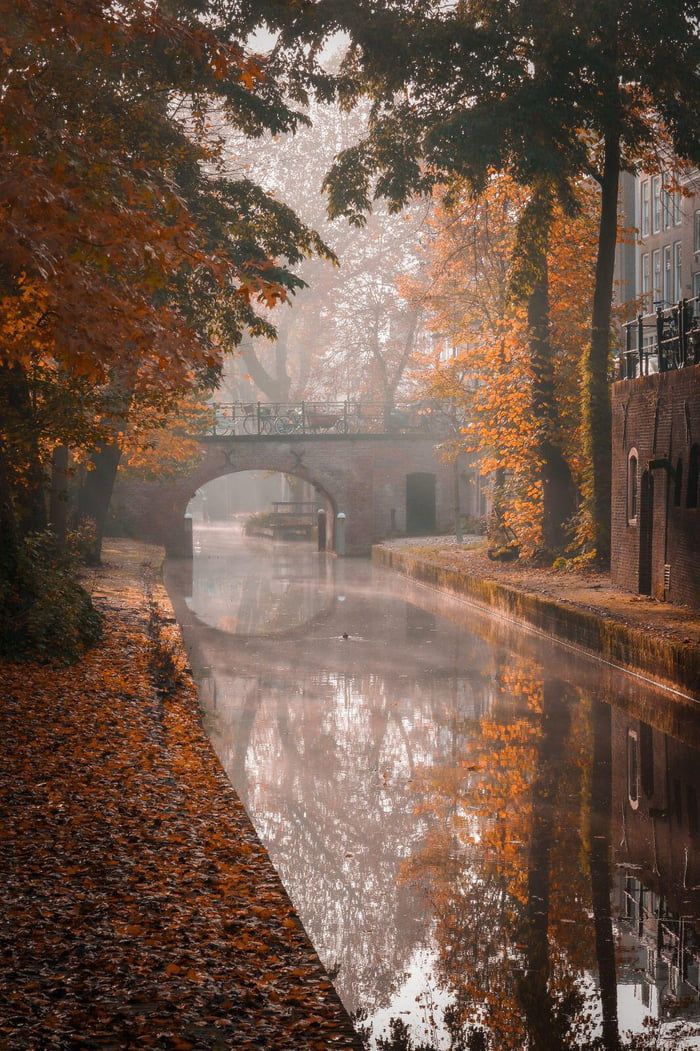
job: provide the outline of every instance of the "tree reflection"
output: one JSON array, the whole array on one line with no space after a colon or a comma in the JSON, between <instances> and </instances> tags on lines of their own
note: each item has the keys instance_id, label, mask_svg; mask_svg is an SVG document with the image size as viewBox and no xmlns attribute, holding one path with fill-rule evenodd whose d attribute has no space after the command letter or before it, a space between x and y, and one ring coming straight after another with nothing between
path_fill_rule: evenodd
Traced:
<instances>
[{"instance_id":1,"label":"tree reflection","mask_svg":"<svg viewBox=\"0 0 700 1051\"><path fill-rule=\"evenodd\" d=\"M596 953L602 1012L603 1045L607 1051L617 1051L620 1045L618 1019L615 947L611 903L612 878L611 873L611 837L612 765L611 706L595 699L592 703L593 750L591 780L591 803L589 811L589 858Z\"/></svg>"},{"instance_id":2,"label":"tree reflection","mask_svg":"<svg viewBox=\"0 0 700 1051\"><path fill-rule=\"evenodd\" d=\"M591 697L562 656L553 675L534 646L532 659L499 644L491 621L479 635L398 598L352 582L352 565L343 566L342 601L328 603L307 637L241 638L198 625L192 660L217 687L208 692L207 724L218 751L348 1009L365 1011L358 1023L379 1051L450 1047L455 1051L558 1051L583 1047L609 1051L665 1039L662 1027L630 1044L619 1039L615 950L621 922L609 903L614 859L639 869L644 791L650 792L644 819L654 833L671 828L672 806L661 794L663 778L650 767L647 734L632 726L640 742L641 804L635 812L617 781L627 776L626 723L611 746L611 708ZM680 790L687 814L686 856L699 822L690 760ZM625 894L642 916L648 891L624 879ZM254 603L268 601L266 587L251 588L250 622L263 618ZM616 823L622 812L623 830L611 829L612 788ZM691 860L683 869L696 882ZM627 844L620 860L619 837Z\"/></svg>"},{"instance_id":3,"label":"tree reflection","mask_svg":"<svg viewBox=\"0 0 700 1051\"><path fill-rule=\"evenodd\" d=\"M337 970L336 983L348 1006L365 1003L373 1010L386 1004L391 990L407 975L416 952L430 943L431 934L422 887L397 884L401 860L421 846L434 819L430 813L416 815L412 781L415 769L436 757L448 760L462 748L460 723L478 728L478 719L491 703L493 667L487 650L452 629L437 636L425 664L409 678L400 642L435 630L435 617L393 599L384 610L387 631L398 640L396 652L379 649L382 674L364 672L354 663L353 648L336 644L336 653L329 657L329 642L318 663L335 665L336 672L308 666L290 645L249 639L236 653L237 676L220 670L232 658L218 638L206 635L198 661L213 669L217 683L216 705L206 719L223 762L243 798L326 965ZM370 622L372 604L369 596L341 622L359 634L357 623ZM328 623L322 635L337 639L340 631Z\"/></svg>"},{"instance_id":4,"label":"tree reflection","mask_svg":"<svg viewBox=\"0 0 700 1051\"><path fill-rule=\"evenodd\" d=\"M549 1051L570 1046L589 1026L579 974L593 960L586 915L589 898L580 863L586 726L571 719L572 690L560 681L544 679L537 665L506 666L500 674L501 702L480 723L480 733L467 756L449 770L426 769L422 780L440 820L428 848L406 865L406 876L428 880L438 920L436 932L443 980L451 989L465 1031L478 1020L487 1045L503 1049L528 1047Z\"/></svg>"}]
</instances>

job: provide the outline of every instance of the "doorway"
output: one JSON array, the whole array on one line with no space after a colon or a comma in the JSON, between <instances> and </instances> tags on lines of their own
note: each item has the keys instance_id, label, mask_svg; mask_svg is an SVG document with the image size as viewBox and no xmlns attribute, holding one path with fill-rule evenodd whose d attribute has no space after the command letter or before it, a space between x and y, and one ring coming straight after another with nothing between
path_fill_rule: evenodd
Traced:
<instances>
[{"instance_id":1,"label":"doorway","mask_svg":"<svg viewBox=\"0 0 700 1051\"><path fill-rule=\"evenodd\" d=\"M654 485L652 472L648 469L643 472L641 483L639 522L640 528L639 551L639 593L643 595L652 595L653 526L653 500Z\"/></svg>"},{"instance_id":2,"label":"doorway","mask_svg":"<svg viewBox=\"0 0 700 1051\"><path fill-rule=\"evenodd\" d=\"M406 476L406 532L410 535L421 535L435 532L436 524L436 478L434 474L429 472L414 472Z\"/></svg>"}]
</instances>

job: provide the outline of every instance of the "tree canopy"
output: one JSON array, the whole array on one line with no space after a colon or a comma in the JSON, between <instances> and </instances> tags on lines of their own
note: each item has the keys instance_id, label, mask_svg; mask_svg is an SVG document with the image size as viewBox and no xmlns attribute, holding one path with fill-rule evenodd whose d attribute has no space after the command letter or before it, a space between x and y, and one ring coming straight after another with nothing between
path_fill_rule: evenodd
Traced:
<instances>
[{"instance_id":1,"label":"tree canopy","mask_svg":"<svg viewBox=\"0 0 700 1051\"><path fill-rule=\"evenodd\" d=\"M437 0L401 0L381 5L365 0L348 5L336 0L300 5L296 23L282 34L290 55L298 55L299 40L312 39L319 47L331 33L346 33L352 42L334 87L338 97L349 104L364 94L374 99L368 134L362 142L340 154L327 180L331 214L343 214L360 225L376 197L385 197L393 208L401 208L409 198L460 177L477 193L483 191L491 171L505 172L546 199L552 193L565 210L575 212L577 181L592 178L601 188L598 246L590 336L582 364L581 394L588 462L586 495L599 553L604 558L609 550L610 449L609 352L620 171L654 159L663 138L681 158L700 159L700 138L695 117L700 94L700 49L696 5L688 1L542 0L504 4L494 0L477 0L446 5ZM541 207L534 223L523 223L518 255L527 264L544 221ZM542 357L546 303L534 328L533 355ZM525 267L531 293L538 283ZM535 271L543 260L535 250Z\"/></svg>"},{"instance_id":2,"label":"tree canopy","mask_svg":"<svg viewBox=\"0 0 700 1051\"><path fill-rule=\"evenodd\" d=\"M264 311L303 285L293 270L309 254L332 256L320 238L289 209L245 175L230 176L223 168L221 138L214 127L233 125L249 136L290 131L306 119L291 100L290 86L245 44L262 13L259 6L182 1L158 6L144 0L130 0L116 8L107 0L11 3L1 0L3 61L0 100L0 231L0 409L0 508L6 555L3 568L10 592L16 592L17 545L25 533L46 525L46 483L53 451L66 446L78 462L98 450L91 475L90 511L108 500L119 454L119 436L139 409L161 412L196 386L213 384L225 353L247 331L273 331Z\"/></svg>"}]
</instances>

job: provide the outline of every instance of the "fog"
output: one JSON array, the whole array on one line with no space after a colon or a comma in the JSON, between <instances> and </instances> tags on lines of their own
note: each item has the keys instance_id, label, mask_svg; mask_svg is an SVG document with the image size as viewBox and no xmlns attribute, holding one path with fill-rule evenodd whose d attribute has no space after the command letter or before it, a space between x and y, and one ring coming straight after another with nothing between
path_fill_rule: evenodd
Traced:
<instances>
[{"instance_id":1,"label":"fog","mask_svg":"<svg viewBox=\"0 0 700 1051\"><path fill-rule=\"evenodd\" d=\"M187 511L196 526L211 523L229 524L244 523L250 514L269 511L276 502L294 504L316 501L316 491L312 485L294 476L268 471L247 471L223 476L208 483L200 488L189 503Z\"/></svg>"},{"instance_id":2,"label":"fog","mask_svg":"<svg viewBox=\"0 0 700 1051\"><path fill-rule=\"evenodd\" d=\"M430 202L416 201L398 215L391 215L383 202L376 202L363 225L353 225L345 219L330 220L322 181L338 153L361 140L367 129L368 107L361 105L348 114L335 105L314 103L308 110L310 125L289 136L274 136L252 141L241 136L228 142L228 163L232 171L263 186L320 234L338 262L317 258L306 260L296 271L307 286L265 315L277 332L276 339L245 337L236 353L228 357L216 399L222 402L257 401L343 400L350 397L392 405L408 396L415 387L412 365L433 346L420 300L420 273L422 254L430 235Z\"/></svg>"}]
</instances>

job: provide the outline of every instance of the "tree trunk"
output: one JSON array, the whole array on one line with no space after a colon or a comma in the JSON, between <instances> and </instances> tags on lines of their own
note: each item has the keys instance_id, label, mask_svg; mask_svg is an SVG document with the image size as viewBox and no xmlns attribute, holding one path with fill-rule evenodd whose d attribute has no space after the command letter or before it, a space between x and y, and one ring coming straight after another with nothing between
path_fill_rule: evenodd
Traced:
<instances>
[{"instance_id":1,"label":"tree trunk","mask_svg":"<svg viewBox=\"0 0 700 1051\"><path fill-rule=\"evenodd\" d=\"M488 530L489 540L498 540L505 523L505 496L506 474L505 468L497 467L492 475L490 495L491 499L491 512L489 518Z\"/></svg>"},{"instance_id":2,"label":"tree trunk","mask_svg":"<svg viewBox=\"0 0 700 1051\"><path fill-rule=\"evenodd\" d=\"M611 350L610 341L615 258L618 226L618 199L621 161L619 133L608 133L604 145L604 164L601 182L601 209L593 302L591 339L583 359L582 410L586 459L586 494L593 522L596 551L601 561L608 562L610 557L611 479L611 448L612 432L609 367Z\"/></svg>"},{"instance_id":3,"label":"tree trunk","mask_svg":"<svg viewBox=\"0 0 700 1051\"><path fill-rule=\"evenodd\" d=\"M611 708L602 701L594 700L592 710L593 732L593 759L591 777L591 793L589 813L590 868L595 937L603 1023L603 1041L606 1051L619 1051L619 1037L617 1002L615 948L612 925L611 895L611 839L610 832L612 787Z\"/></svg>"},{"instance_id":4,"label":"tree trunk","mask_svg":"<svg viewBox=\"0 0 700 1051\"><path fill-rule=\"evenodd\" d=\"M531 790L532 806L532 823L528 855L527 903L522 937L526 947L526 970L519 983L518 993L525 1018L532 1051L563 1051L565 1044L561 1030L562 1020L556 1019L549 984L550 970L548 935L550 903L550 869L556 819L555 807L557 787L563 755L563 744L569 729L569 711L564 698L564 688L557 681L545 681L543 693L542 729L538 744L536 774Z\"/></svg>"},{"instance_id":5,"label":"tree trunk","mask_svg":"<svg viewBox=\"0 0 700 1051\"><path fill-rule=\"evenodd\" d=\"M19 530L13 501L9 470L2 441L0 441L0 593L5 582L9 583L15 578L17 570L17 561L19 549Z\"/></svg>"},{"instance_id":6,"label":"tree trunk","mask_svg":"<svg viewBox=\"0 0 700 1051\"><path fill-rule=\"evenodd\" d=\"M462 523L462 518L460 502L460 473L459 452L455 457L453 464L453 482L454 504L455 526L455 539L457 544L461 544L463 540Z\"/></svg>"},{"instance_id":7,"label":"tree trunk","mask_svg":"<svg viewBox=\"0 0 700 1051\"><path fill-rule=\"evenodd\" d=\"M99 565L105 525L121 456L121 447L116 443L101 443L91 459L91 469L86 472L84 483L79 496L78 517L80 522L93 522L95 533L87 553L87 560L89 564Z\"/></svg>"},{"instance_id":8,"label":"tree trunk","mask_svg":"<svg viewBox=\"0 0 700 1051\"><path fill-rule=\"evenodd\" d=\"M275 374L270 373L260 361L254 348L252 339L245 339L240 346L240 353L252 381L265 398L272 402L286 402L289 397L290 385L291 381L287 371L287 354L288 324L284 323L279 326L277 339L274 346L275 362Z\"/></svg>"},{"instance_id":9,"label":"tree trunk","mask_svg":"<svg viewBox=\"0 0 700 1051\"><path fill-rule=\"evenodd\" d=\"M61 549L65 547L67 531L68 510L69 460L69 450L65 445L55 447L52 458L52 470L49 513L49 522L58 544Z\"/></svg>"},{"instance_id":10,"label":"tree trunk","mask_svg":"<svg viewBox=\"0 0 700 1051\"><path fill-rule=\"evenodd\" d=\"M396 396L400 385L414 349L418 327L420 311L417 307L410 312L408 326L401 353L393 371L393 375L390 377L387 363L383 362L384 366L385 390L385 411L386 419L390 421L393 412L396 406Z\"/></svg>"},{"instance_id":11,"label":"tree trunk","mask_svg":"<svg viewBox=\"0 0 700 1051\"><path fill-rule=\"evenodd\" d=\"M277 339L275 345L275 363L277 396L275 400L286 403L289 399L291 380L287 368L287 364L289 329L289 323L283 323L278 328Z\"/></svg>"},{"instance_id":12,"label":"tree trunk","mask_svg":"<svg viewBox=\"0 0 700 1051\"><path fill-rule=\"evenodd\" d=\"M6 483L12 491L14 512L19 533L37 532L45 529L47 524L45 496L45 476L39 451L38 434L28 379L21 365L9 366L0 366L0 416L6 436L5 459ZM23 469L21 483L13 476L12 465L7 453L8 449L16 450L26 465Z\"/></svg>"},{"instance_id":13,"label":"tree trunk","mask_svg":"<svg viewBox=\"0 0 700 1051\"><path fill-rule=\"evenodd\" d=\"M547 258L548 234L535 234L542 238L531 248L535 280L528 297L528 319L530 352L533 371L533 410L539 431L538 455L541 461L541 477L543 489L543 541L548 554L561 551L567 543L566 525L575 512L575 489L570 469L558 442L559 417L555 392L553 358L550 337L548 264Z\"/></svg>"}]
</instances>

